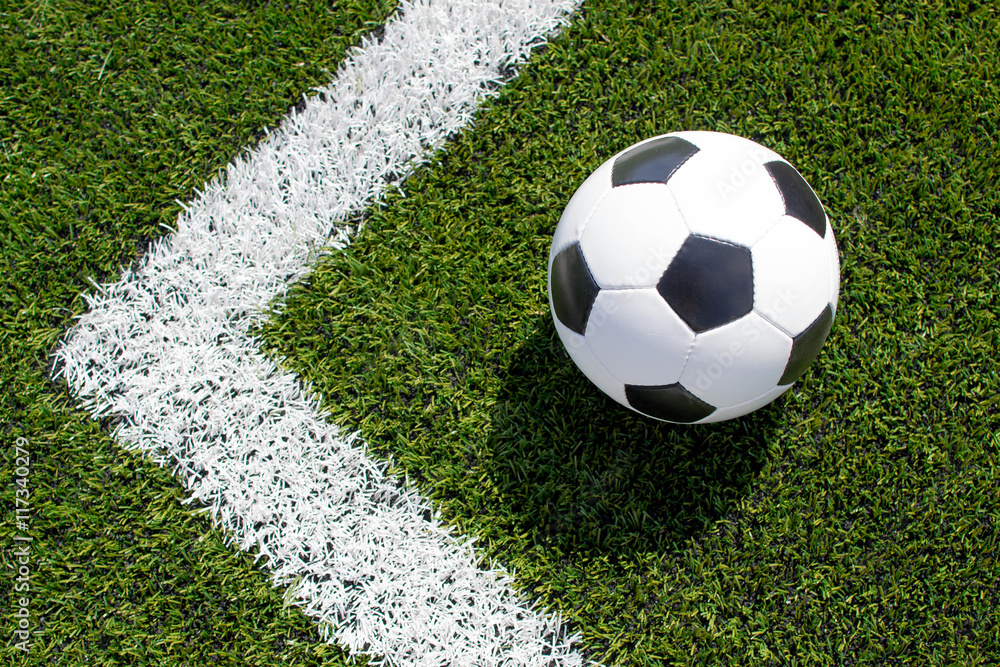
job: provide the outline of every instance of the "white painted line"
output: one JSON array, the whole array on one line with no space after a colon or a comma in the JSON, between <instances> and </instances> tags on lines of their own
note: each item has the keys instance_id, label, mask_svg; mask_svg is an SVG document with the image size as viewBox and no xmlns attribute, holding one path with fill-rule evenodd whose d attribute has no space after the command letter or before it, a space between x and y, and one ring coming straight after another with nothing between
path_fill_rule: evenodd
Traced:
<instances>
[{"instance_id":1,"label":"white painted line","mask_svg":"<svg viewBox=\"0 0 1000 667\"><path fill-rule=\"evenodd\" d=\"M180 476L194 502L205 504L216 522L241 549L256 550L278 585L321 625L323 633L357 654L370 655L394 665L576 665L582 662L561 619L535 609L516 592L503 569L483 566L468 540L447 533L426 498L385 474L385 465L367 456L362 440L326 422L304 383L261 354L247 331L328 246L342 246L350 239L344 221L371 205L470 121L479 104L501 82L504 69L524 61L532 48L564 24L578 0L426 0L404 3L379 42L370 40L350 54L334 82L213 182L182 212L175 232L154 245L138 269L86 296L89 307L57 351L57 371L94 416L113 415L120 419L115 434L124 446L145 452Z\"/></svg>"}]
</instances>

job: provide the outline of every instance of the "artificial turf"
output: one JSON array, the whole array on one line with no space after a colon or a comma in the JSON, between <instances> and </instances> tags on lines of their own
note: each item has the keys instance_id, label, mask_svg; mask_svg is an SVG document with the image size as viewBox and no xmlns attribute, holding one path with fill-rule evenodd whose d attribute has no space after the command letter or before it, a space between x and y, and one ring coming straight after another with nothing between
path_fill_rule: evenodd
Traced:
<instances>
[{"instance_id":1,"label":"artificial turf","mask_svg":"<svg viewBox=\"0 0 1000 667\"><path fill-rule=\"evenodd\" d=\"M178 216L180 204L299 103L306 90L329 81L346 51L365 33L380 28L396 3L361 0L276 5L232 2L83 2L52 0L19 4L0 0L0 371L0 439L5 447L0 486L5 512L0 527L0 664L299 665L344 664L343 651L320 642L315 626L286 602L248 555L234 553L196 507L182 504L184 492L168 472L123 451L111 440L112 419L98 425L74 406L65 386L49 381L52 348L85 306L81 293L94 289L89 280L114 281ZM23 438L30 455L28 482L31 588L26 597L36 634L26 655L15 646L16 614L23 592L16 590L18 532L15 520L16 439Z\"/></svg>"},{"instance_id":2,"label":"artificial turf","mask_svg":"<svg viewBox=\"0 0 1000 667\"><path fill-rule=\"evenodd\" d=\"M369 211L352 247L328 256L259 332L269 351L314 385L333 421L360 430L370 445L438 503L447 519L477 538L486 556L514 570L521 590L571 620L591 658L607 665L684 664L995 664L1000 661L1000 631L997 370L1000 261L995 250L1000 206L997 136L999 12L973 3L634 3L587 1L575 22L487 105L475 123L380 208ZM342 652L319 643L315 629L283 601L246 555L234 556L165 471L116 448L106 429L75 410L64 387L47 381L50 349L83 305L86 278L113 279L180 210L177 205L329 73L360 31L379 25L391 7L373 2L284 8L273 6L49 3L0 11L0 111L1 431L6 442L23 436L31 449L33 586L30 606L43 631L28 657L4 648L25 664L343 664ZM842 287L838 318L818 360L790 393L759 413L717 426L683 427L650 422L617 406L589 384L563 353L548 315L544 265L559 212L577 185L607 157L641 138L678 129L720 130L747 136L778 151L799 168L823 199L841 245ZM0 589L3 639L13 636L11 576ZM14 451L8 450L0 491L13 509ZM4 522L3 560L11 567L13 523Z\"/></svg>"}]
</instances>

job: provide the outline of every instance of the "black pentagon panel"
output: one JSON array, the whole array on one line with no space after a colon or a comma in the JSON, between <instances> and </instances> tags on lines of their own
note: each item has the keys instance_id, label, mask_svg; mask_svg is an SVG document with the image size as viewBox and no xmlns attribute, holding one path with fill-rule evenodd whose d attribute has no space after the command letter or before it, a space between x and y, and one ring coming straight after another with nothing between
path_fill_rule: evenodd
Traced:
<instances>
[{"instance_id":1,"label":"black pentagon panel","mask_svg":"<svg viewBox=\"0 0 1000 667\"><path fill-rule=\"evenodd\" d=\"M654 139L628 150L617 158L612 168L612 183L614 187L636 183L666 183L676 170L700 149L690 142L679 137L667 136Z\"/></svg>"},{"instance_id":2,"label":"black pentagon panel","mask_svg":"<svg viewBox=\"0 0 1000 667\"><path fill-rule=\"evenodd\" d=\"M812 189L796 169L786 162L778 161L772 161L764 165L780 192L786 207L786 214L800 220L813 230L821 237L825 237L826 229L826 216L821 203Z\"/></svg>"},{"instance_id":3,"label":"black pentagon panel","mask_svg":"<svg viewBox=\"0 0 1000 667\"><path fill-rule=\"evenodd\" d=\"M680 423L691 423L709 416L716 409L692 394L678 383L668 385L649 386L625 385L626 398L632 407L649 416L663 420Z\"/></svg>"},{"instance_id":4,"label":"black pentagon panel","mask_svg":"<svg viewBox=\"0 0 1000 667\"><path fill-rule=\"evenodd\" d=\"M581 335L585 332L588 316L599 291L599 287L587 266L579 241L560 251L555 257L551 269L551 296L555 312L561 323L571 330Z\"/></svg>"},{"instance_id":5,"label":"black pentagon panel","mask_svg":"<svg viewBox=\"0 0 1000 667\"><path fill-rule=\"evenodd\" d=\"M692 234L686 240L658 282L657 290L680 317L697 333L728 323L750 312L753 307L753 273L751 252L747 247Z\"/></svg>"},{"instance_id":6,"label":"black pentagon panel","mask_svg":"<svg viewBox=\"0 0 1000 667\"><path fill-rule=\"evenodd\" d=\"M833 323L833 312L829 303L822 313L801 333L793 338L793 344L786 367L778 384L783 385L789 384L798 380L818 354L827 337Z\"/></svg>"}]
</instances>

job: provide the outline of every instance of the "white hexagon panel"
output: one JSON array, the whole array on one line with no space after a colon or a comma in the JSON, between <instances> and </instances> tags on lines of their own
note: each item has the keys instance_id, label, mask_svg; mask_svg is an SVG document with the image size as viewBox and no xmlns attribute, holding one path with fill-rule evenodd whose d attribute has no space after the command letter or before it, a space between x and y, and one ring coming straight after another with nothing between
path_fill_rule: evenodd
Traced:
<instances>
[{"instance_id":1,"label":"white hexagon panel","mask_svg":"<svg viewBox=\"0 0 1000 667\"><path fill-rule=\"evenodd\" d=\"M751 141L720 133L704 132L682 132L675 135L699 148L671 179L668 185L690 230L694 233L750 247L768 230L786 210L781 195L765 165L781 158L773 152Z\"/></svg>"},{"instance_id":2,"label":"white hexagon panel","mask_svg":"<svg viewBox=\"0 0 1000 667\"><path fill-rule=\"evenodd\" d=\"M832 272L830 251L822 237L798 219L784 215L751 250L754 264L754 310L792 336L798 335L819 315L827 304L836 299L836 295L831 293L830 277Z\"/></svg>"},{"instance_id":3,"label":"white hexagon panel","mask_svg":"<svg viewBox=\"0 0 1000 667\"><path fill-rule=\"evenodd\" d=\"M694 334L666 303L654 288L642 289L602 290L594 302L587 325L585 336L588 345L600 361L623 384L654 385L676 382L680 377L690 345L694 342ZM631 345L621 345L623 338L631 341Z\"/></svg>"},{"instance_id":4,"label":"white hexagon panel","mask_svg":"<svg viewBox=\"0 0 1000 667\"><path fill-rule=\"evenodd\" d=\"M657 183L641 183L613 188L597 205L580 235L580 242L583 253L588 259L588 266L596 282L603 289L650 287L655 285L687 237L688 231L667 187Z\"/></svg>"},{"instance_id":5,"label":"white hexagon panel","mask_svg":"<svg viewBox=\"0 0 1000 667\"><path fill-rule=\"evenodd\" d=\"M793 343L792 338L752 311L742 318L698 335L688 357L688 361L680 379L683 386L700 399L716 407L727 407L748 401L772 389L783 375Z\"/></svg>"}]
</instances>

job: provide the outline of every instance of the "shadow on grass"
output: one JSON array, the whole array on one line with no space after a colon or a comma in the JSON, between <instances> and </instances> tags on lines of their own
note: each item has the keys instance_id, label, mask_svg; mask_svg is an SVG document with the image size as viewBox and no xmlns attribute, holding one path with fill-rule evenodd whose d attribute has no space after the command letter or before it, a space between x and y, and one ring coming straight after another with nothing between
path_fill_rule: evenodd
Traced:
<instances>
[{"instance_id":1,"label":"shadow on grass","mask_svg":"<svg viewBox=\"0 0 1000 667\"><path fill-rule=\"evenodd\" d=\"M493 410L490 443L494 480L536 545L568 555L572 552L621 558L653 550L661 552L674 550L732 510L764 463L768 442L775 429L777 409L766 409L734 421L702 426L673 425L646 418L617 404L589 382L566 355L547 316L534 323L533 332L515 354Z\"/></svg>"}]
</instances>

